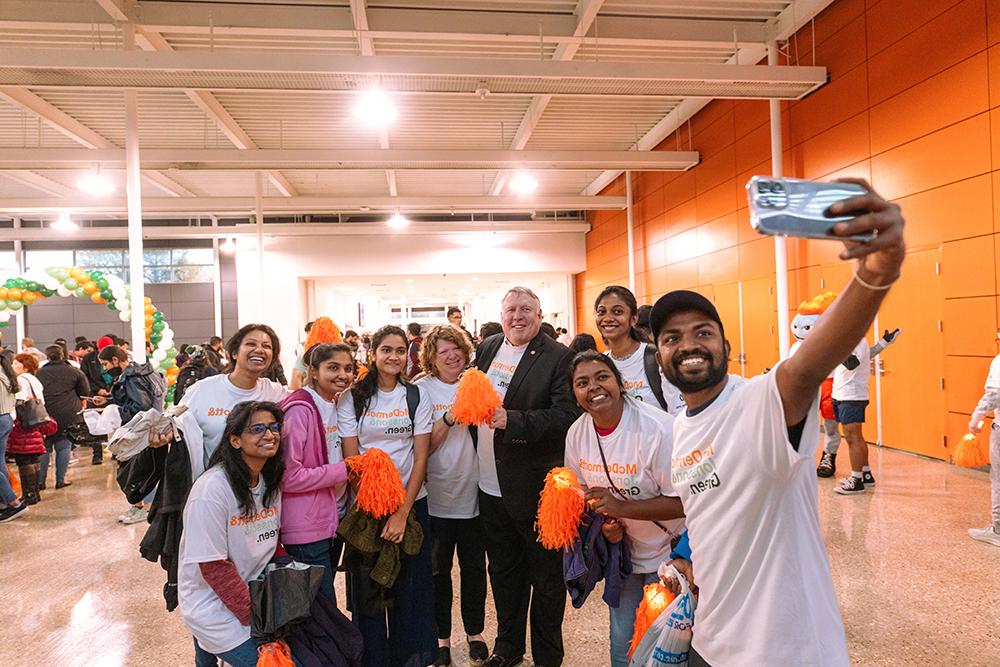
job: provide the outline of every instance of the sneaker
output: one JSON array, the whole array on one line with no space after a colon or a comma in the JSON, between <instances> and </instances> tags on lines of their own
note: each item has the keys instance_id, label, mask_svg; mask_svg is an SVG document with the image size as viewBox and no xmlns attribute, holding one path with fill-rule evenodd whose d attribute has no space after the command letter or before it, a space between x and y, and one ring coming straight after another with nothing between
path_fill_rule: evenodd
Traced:
<instances>
[{"instance_id":1,"label":"sneaker","mask_svg":"<svg viewBox=\"0 0 1000 667\"><path fill-rule=\"evenodd\" d=\"M1000 533L999 535L991 525L984 528L973 528L968 530L968 534L972 539L1000 547Z\"/></svg>"},{"instance_id":2,"label":"sneaker","mask_svg":"<svg viewBox=\"0 0 1000 667\"><path fill-rule=\"evenodd\" d=\"M833 489L837 494L848 495L862 493L865 491L865 486L864 481L860 478L852 476L842 479L840 484Z\"/></svg>"},{"instance_id":3,"label":"sneaker","mask_svg":"<svg viewBox=\"0 0 1000 667\"><path fill-rule=\"evenodd\" d=\"M876 484L875 479L870 471L862 471L862 479L863 483L867 486L873 486Z\"/></svg>"},{"instance_id":4,"label":"sneaker","mask_svg":"<svg viewBox=\"0 0 1000 667\"><path fill-rule=\"evenodd\" d=\"M489 651L485 642L476 640L468 641L468 646L470 663L476 667L483 665L489 656Z\"/></svg>"},{"instance_id":5,"label":"sneaker","mask_svg":"<svg viewBox=\"0 0 1000 667\"><path fill-rule=\"evenodd\" d=\"M450 667L452 664L450 653L450 647L439 647L439 654L432 667Z\"/></svg>"},{"instance_id":6,"label":"sneaker","mask_svg":"<svg viewBox=\"0 0 1000 667\"><path fill-rule=\"evenodd\" d=\"M490 656L484 664L484 667L514 667L523 663L523 656L508 658L495 653Z\"/></svg>"},{"instance_id":7,"label":"sneaker","mask_svg":"<svg viewBox=\"0 0 1000 667\"><path fill-rule=\"evenodd\" d=\"M821 478L827 478L831 477L835 474L836 466L836 454L832 454L824 451L817 467L817 476Z\"/></svg>"},{"instance_id":8,"label":"sneaker","mask_svg":"<svg viewBox=\"0 0 1000 667\"><path fill-rule=\"evenodd\" d=\"M72 481L65 481L61 483L56 483L55 488L57 489L61 489L68 486L72 485Z\"/></svg>"},{"instance_id":9,"label":"sneaker","mask_svg":"<svg viewBox=\"0 0 1000 667\"><path fill-rule=\"evenodd\" d=\"M5 523L12 520L17 517L22 515L28 511L28 505L23 502L15 506L10 506L0 511L0 523Z\"/></svg>"},{"instance_id":10,"label":"sneaker","mask_svg":"<svg viewBox=\"0 0 1000 667\"><path fill-rule=\"evenodd\" d=\"M133 505L127 513L119 517L119 521L125 525L129 525L141 522L146 521L148 516L148 510Z\"/></svg>"}]
</instances>

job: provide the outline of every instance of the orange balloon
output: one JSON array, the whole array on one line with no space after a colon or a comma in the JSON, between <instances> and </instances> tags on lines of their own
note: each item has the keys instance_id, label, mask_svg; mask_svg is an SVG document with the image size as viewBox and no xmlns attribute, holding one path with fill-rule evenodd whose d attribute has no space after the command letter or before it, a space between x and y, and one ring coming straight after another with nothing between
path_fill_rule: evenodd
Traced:
<instances>
[{"instance_id":1,"label":"orange balloon","mask_svg":"<svg viewBox=\"0 0 1000 667\"><path fill-rule=\"evenodd\" d=\"M4 287L0 287L0 300L5 299L8 297L8 289Z\"/></svg>"},{"instance_id":2,"label":"orange balloon","mask_svg":"<svg viewBox=\"0 0 1000 667\"><path fill-rule=\"evenodd\" d=\"M147 314L145 317L145 324L148 330L151 326L154 322L154 319L152 315Z\"/></svg>"},{"instance_id":3,"label":"orange balloon","mask_svg":"<svg viewBox=\"0 0 1000 667\"><path fill-rule=\"evenodd\" d=\"M34 303L37 297L38 296L34 293L26 290L22 292L21 299L27 304Z\"/></svg>"},{"instance_id":4,"label":"orange balloon","mask_svg":"<svg viewBox=\"0 0 1000 667\"><path fill-rule=\"evenodd\" d=\"M152 304L147 302L145 306L144 311L147 315L151 315L155 312L155 308Z\"/></svg>"},{"instance_id":5,"label":"orange balloon","mask_svg":"<svg viewBox=\"0 0 1000 667\"><path fill-rule=\"evenodd\" d=\"M83 285L84 292L88 294L93 294L99 291L97 283L92 280L87 280Z\"/></svg>"},{"instance_id":6,"label":"orange balloon","mask_svg":"<svg viewBox=\"0 0 1000 667\"><path fill-rule=\"evenodd\" d=\"M99 293L94 293L92 294L91 295L91 301L95 303L101 304L106 303L104 299L101 297Z\"/></svg>"},{"instance_id":7,"label":"orange balloon","mask_svg":"<svg viewBox=\"0 0 1000 667\"><path fill-rule=\"evenodd\" d=\"M152 301L150 297L144 297L144 301L147 305L152 303Z\"/></svg>"},{"instance_id":8,"label":"orange balloon","mask_svg":"<svg viewBox=\"0 0 1000 667\"><path fill-rule=\"evenodd\" d=\"M22 290L17 288L9 288L7 292L7 298L11 300L20 300L22 296Z\"/></svg>"}]
</instances>

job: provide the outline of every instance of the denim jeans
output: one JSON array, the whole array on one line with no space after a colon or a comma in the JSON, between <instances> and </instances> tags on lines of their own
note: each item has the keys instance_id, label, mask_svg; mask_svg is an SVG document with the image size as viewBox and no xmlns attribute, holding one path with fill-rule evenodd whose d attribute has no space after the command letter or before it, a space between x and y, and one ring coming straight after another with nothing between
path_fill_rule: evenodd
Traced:
<instances>
[{"instance_id":1,"label":"denim jeans","mask_svg":"<svg viewBox=\"0 0 1000 667\"><path fill-rule=\"evenodd\" d=\"M194 641L195 651L195 667L217 667L220 658L233 667L255 667L258 660L258 648L260 644L258 640L251 638L233 649L217 654L213 654L200 647L195 637Z\"/></svg>"},{"instance_id":2,"label":"denim jeans","mask_svg":"<svg viewBox=\"0 0 1000 667\"><path fill-rule=\"evenodd\" d=\"M46 454L41 455L40 461L39 480L40 484L45 484L49 465L51 452L55 449L56 459L55 474L56 484L59 485L64 482L69 463L72 444L61 431L54 435L45 439Z\"/></svg>"},{"instance_id":3,"label":"denim jeans","mask_svg":"<svg viewBox=\"0 0 1000 667\"><path fill-rule=\"evenodd\" d=\"M7 443L9 435L13 428L13 418L8 414L0 415L0 502L7 504L16 504L17 497L11 486L11 482L5 459Z\"/></svg>"},{"instance_id":4,"label":"denim jeans","mask_svg":"<svg viewBox=\"0 0 1000 667\"><path fill-rule=\"evenodd\" d=\"M329 593L336 605L336 595L334 589L334 574L339 558L339 549L334 553L334 539L328 538L314 542L299 544L283 544L285 549L296 561L311 565L319 565L325 567L321 585L321 589Z\"/></svg>"},{"instance_id":5,"label":"denim jeans","mask_svg":"<svg viewBox=\"0 0 1000 667\"><path fill-rule=\"evenodd\" d=\"M638 573L630 575L624 580L618 608L609 608L610 616L610 654L612 667L627 667L629 662L627 656L629 643L633 634L636 612L642 600L643 594L643 587L658 580L658 575L654 573Z\"/></svg>"}]
</instances>

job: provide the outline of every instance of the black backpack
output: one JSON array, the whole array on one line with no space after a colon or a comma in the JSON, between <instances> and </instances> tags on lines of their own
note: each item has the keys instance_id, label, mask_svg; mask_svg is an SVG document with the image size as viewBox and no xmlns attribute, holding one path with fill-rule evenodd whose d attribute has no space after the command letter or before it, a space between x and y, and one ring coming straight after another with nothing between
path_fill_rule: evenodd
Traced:
<instances>
[{"instance_id":1,"label":"black backpack","mask_svg":"<svg viewBox=\"0 0 1000 667\"><path fill-rule=\"evenodd\" d=\"M406 400L409 417L411 424L411 435L415 427L415 414L420 401L420 395L419 388L413 384L405 384L406 396ZM355 414L356 420L359 425L364 414L359 415Z\"/></svg>"},{"instance_id":2,"label":"black backpack","mask_svg":"<svg viewBox=\"0 0 1000 667\"><path fill-rule=\"evenodd\" d=\"M646 344L644 351L644 368L648 386L654 395L662 410L668 411L668 407L664 397L662 389L660 368L656 358L656 350L652 345Z\"/></svg>"}]
</instances>

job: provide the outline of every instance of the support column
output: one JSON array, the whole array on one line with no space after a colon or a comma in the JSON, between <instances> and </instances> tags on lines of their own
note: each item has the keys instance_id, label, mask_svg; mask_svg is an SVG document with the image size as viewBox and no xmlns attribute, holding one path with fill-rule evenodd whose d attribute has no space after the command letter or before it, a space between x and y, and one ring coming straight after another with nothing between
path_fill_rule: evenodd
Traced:
<instances>
[{"instance_id":1,"label":"support column","mask_svg":"<svg viewBox=\"0 0 1000 667\"><path fill-rule=\"evenodd\" d=\"M635 258L634 237L633 208L633 192L631 175L631 171L625 171L625 178L626 185L627 239L628 265L628 287L634 295L636 292Z\"/></svg>"},{"instance_id":2,"label":"support column","mask_svg":"<svg viewBox=\"0 0 1000 667\"><path fill-rule=\"evenodd\" d=\"M145 308L141 196L141 182L137 106L137 94L135 89L126 89L124 93L125 107L126 181L128 220L128 237L130 304L130 338L133 360L140 365L146 362L145 341ZM134 24L126 24L124 32L126 50L135 50Z\"/></svg>"},{"instance_id":3,"label":"support column","mask_svg":"<svg viewBox=\"0 0 1000 667\"><path fill-rule=\"evenodd\" d=\"M223 324L222 319L221 275L220 254L219 248L220 244L218 236L214 236L212 240L213 246L213 299L214 321L214 335L222 337ZM213 227L218 228L218 219L214 214L211 218Z\"/></svg>"},{"instance_id":4,"label":"support column","mask_svg":"<svg viewBox=\"0 0 1000 667\"><path fill-rule=\"evenodd\" d=\"M26 336L26 308L22 308L15 313L15 335L16 339L12 346L15 353L20 351L21 340ZM17 276L23 276L25 267L24 262L22 241L18 240L14 240L14 246L15 264ZM13 220L13 225L14 229L21 229L21 219L16 216Z\"/></svg>"},{"instance_id":5,"label":"support column","mask_svg":"<svg viewBox=\"0 0 1000 667\"><path fill-rule=\"evenodd\" d=\"M570 273L566 275L566 286L567 318L566 329L574 336L579 332L577 328L577 309L576 296L575 279L574 274Z\"/></svg>"},{"instance_id":6,"label":"support column","mask_svg":"<svg viewBox=\"0 0 1000 667\"><path fill-rule=\"evenodd\" d=\"M788 355L790 342L788 284L787 271L787 244L784 236L774 236L775 251L776 295L777 300L778 322L779 358L784 360ZM783 175L782 130L780 100L769 99L772 176L779 177ZM778 51L776 42L772 41L767 44L768 65L778 65Z\"/></svg>"},{"instance_id":7,"label":"support column","mask_svg":"<svg viewBox=\"0 0 1000 667\"><path fill-rule=\"evenodd\" d=\"M255 171L255 199L256 221L257 253L258 275L259 288L258 293L258 322L263 322L265 313L265 296L263 235L264 215L262 206L264 181L264 176L262 171Z\"/></svg>"}]
</instances>

